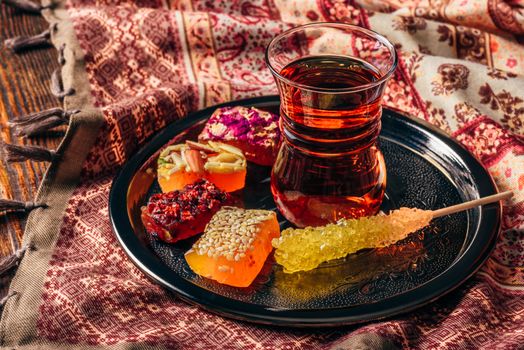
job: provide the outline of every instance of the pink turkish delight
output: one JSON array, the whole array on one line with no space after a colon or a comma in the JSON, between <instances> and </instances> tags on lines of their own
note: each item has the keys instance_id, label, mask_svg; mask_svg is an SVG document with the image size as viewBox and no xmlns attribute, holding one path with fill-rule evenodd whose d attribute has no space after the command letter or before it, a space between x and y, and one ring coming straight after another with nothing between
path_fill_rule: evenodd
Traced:
<instances>
[{"instance_id":1,"label":"pink turkish delight","mask_svg":"<svg viewBox=\"0 0 524 350\"><path fill-rule=\"evenodd\" d=\"M278 115L252 107L236 106L238 107L225 107L217 109L210 118L199 136L199 141L216 141L229 144L242 150L247 159L252 162L262 165L271 166L276 157L280 140L280 131L278 125Z\"/></svg>"}]
</instances>

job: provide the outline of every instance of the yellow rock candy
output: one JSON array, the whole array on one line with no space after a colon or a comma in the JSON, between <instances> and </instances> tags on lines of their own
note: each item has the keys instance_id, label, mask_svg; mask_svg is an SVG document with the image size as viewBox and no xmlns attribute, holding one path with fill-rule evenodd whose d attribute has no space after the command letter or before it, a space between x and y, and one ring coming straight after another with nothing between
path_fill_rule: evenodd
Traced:
<instances>
[{"instance_id":1,"label":"yellow rock candy","mask_svg":"<svg viewBox=\"0 0 524 350\"><path fill-rule=\"evenodd\" d=\"M411 233L428 225L433 217L433 212L414 208L401 208L386 215L380 215L355 219L343 219L336 223L320 227L307 227L303 229L295 229L289 228L283 231L280 237L272 240L272 244L275 249L275 259L278 264L282 265L285 273L293 273L299 271L307 271L315 268L323 262L344 257L365 248L375 248L388 246L407 237Z\"/></svg>"}]
</instances>

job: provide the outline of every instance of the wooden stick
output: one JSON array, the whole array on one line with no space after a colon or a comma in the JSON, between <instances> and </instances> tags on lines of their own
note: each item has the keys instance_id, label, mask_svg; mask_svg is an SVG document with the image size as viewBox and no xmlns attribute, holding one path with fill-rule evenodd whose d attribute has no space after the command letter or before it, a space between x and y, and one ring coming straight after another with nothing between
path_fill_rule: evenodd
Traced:
<instances>
[{"instance_id":1,"label":"wooden stick","mask_svg":"<svg viewBox=\"0 0 524 350\"><path fill-rule=\"evenodd\" d=\"M448 207L440 209L433 211L433 218L434 218L451 214L476 207L478 206L495 202L509 198L513 196L513 190L504 192L470 201Z\"/></svg>"}]
</instances>

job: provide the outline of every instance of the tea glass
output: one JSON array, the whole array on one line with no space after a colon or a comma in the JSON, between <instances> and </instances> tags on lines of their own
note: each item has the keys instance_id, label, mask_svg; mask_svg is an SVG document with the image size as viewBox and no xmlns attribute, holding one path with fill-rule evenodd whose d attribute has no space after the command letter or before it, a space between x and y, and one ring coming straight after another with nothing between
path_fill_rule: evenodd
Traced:
<instances>
[{"instance_id":1,"label":"tea glass","mask_svg":"<svg viewBox=\"0 0 524 350\"><path fill-rule=\"evenodd\" d=\"M386 84L396 68L397 56L393 45L384 37L370 30L353 25L337 23L313 23L291 29L275 37L268 46L266 52L266 62L275 79L280 95L280 125L282 140L276 161L272 169L271 187L275 203L283 215L298 227L315 226L335 222L342 218L350 218L376 214L383 199L386 182L386 170L383 157L377 145L377 139L381 128L382 98Z\"/></svg>"}]
</instances>

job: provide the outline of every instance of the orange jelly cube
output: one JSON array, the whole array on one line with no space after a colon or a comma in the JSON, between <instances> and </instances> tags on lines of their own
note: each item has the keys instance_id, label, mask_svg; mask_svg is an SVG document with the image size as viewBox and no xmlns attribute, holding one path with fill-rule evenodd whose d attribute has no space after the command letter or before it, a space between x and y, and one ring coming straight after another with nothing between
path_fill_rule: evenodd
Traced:
<instances>
[{"instance_id":1,"label":"orange jelly cube","mask_svg":"<svg viewBox=\"0 0 524 350\"><path fill-rule=\"evenodd\" d=\"M272 249L271 240L280 236L280 230L276 215L273 211L261 210L248 210L232 207L222 207L213 217L207 226L203 235L185 255L187 263L195 273L201 276L215 280L220 283L238 287L246 287L250 285L259 273Z\"/></svg>"}]
</instances>

